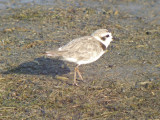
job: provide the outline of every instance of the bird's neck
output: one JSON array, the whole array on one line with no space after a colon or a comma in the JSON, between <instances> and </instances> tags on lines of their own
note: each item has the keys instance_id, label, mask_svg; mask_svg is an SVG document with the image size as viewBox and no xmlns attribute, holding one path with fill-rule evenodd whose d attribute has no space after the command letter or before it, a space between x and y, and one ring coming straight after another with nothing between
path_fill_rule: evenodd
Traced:
<instances>
[{"instance_id":1,"label":"bird's neck","mask_svg":"<svg viewBox=\"0 0 160 120\"><path fill-rule=\"evenodd\" d=\"M107 48L111 41L107 40L103 41L103 40L100 39L102 38L95 36L93 36L95 39L99 41L107 47L105 48Z\"/></svg>"}]
</instances>

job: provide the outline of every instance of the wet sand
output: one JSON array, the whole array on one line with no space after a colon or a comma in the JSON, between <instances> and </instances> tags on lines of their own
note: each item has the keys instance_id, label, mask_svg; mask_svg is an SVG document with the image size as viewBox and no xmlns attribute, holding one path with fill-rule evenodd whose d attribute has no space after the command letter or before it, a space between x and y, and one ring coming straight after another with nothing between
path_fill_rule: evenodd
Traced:
<instances>
[{"instance_id":1,"label":"wet sand","mask_svg":"<svg viewBox=\"0 0 160 120\"><path fill-rule=\"evenodd\" d=\"M17 2L13 3L9 2L4 3L0 2L1 9L0 10L0 67L0 119L6 120L13 119L58 119L71 120L85 119L89 120L94 119L98 120L105 119L160 119L160 101L160 32L160 7L160 2L145 0L140 1L134 0L130 1L126 0L122 1L110 0L106 2L102 1L97 1L91 0L91 1L51 2L49 1L43 4L43 2ZM91 64L79 66L86 83L78 81L79 86L73 86L73 72L75 64L56 59L46 58L43 54L46 50L55 49L75 38L82 36L90 35L95 29L106 28L110 30L115 38L114 42L111 43L106 54L97 61Z\"/></svg>"}]
</instances>

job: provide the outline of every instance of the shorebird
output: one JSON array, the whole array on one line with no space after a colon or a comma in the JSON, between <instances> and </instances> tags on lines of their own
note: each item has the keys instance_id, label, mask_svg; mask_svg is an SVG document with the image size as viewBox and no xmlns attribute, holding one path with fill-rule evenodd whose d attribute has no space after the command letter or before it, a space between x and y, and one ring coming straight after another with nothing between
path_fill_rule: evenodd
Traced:
<instances>
[{"instance_id":1,"label":"shorebird","mask_svg":"<svg viewBox=\"0 0 160 120\"><path fill-rule=\"evenodd\" d=\"M97 30L90 35L92 36L86 36L74 39L67 44L61 47L56 50L47 51L46 54L47 56L56 57L61 57L61 59L67 61L72 62L77 64L77 65L74 70L74 85L76 85L78 86L76 78L77 72L81 80L83 80L83 78L79 70L79 66L83 64L88 64L93 62L97 60L105 53L107 48L112 40L112 36L111 32L110 32L106 29L99 29Z\"/></svg>"}]
</instances>

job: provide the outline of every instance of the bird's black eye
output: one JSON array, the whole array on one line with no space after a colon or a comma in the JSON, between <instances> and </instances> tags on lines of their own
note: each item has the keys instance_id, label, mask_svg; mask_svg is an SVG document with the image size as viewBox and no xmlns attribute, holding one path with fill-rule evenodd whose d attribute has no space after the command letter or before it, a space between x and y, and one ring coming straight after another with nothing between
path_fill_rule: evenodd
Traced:
<instances>
[{"instance_id":1,"label":"bird's black eye","mask_svg":"<svg viewBox=\"0 0 160 120\"><path fill-rule=\"evenodd\" d=\"M106 35L107 39L109 36L110 35Z\"/></svg>"}]
</instances>

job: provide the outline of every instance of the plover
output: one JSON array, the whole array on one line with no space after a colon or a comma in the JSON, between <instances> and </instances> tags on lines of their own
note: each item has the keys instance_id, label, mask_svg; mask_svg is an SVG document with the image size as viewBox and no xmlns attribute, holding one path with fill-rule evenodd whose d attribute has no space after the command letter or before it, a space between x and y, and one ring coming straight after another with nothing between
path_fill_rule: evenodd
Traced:
<instances>
[{"instance_id":1,"label":"plover","mask_svg":"<svg viewBox=\"0 0 160 120\"><path fill-rule=\"evenodd\" d=\"M78 85L76 79L77 72L81 80L83 80L83 78L80 72L78 67L83 64L88 64L93 62L100 58L106 51L106 50L108 46L112 40L112 36L111 32L110 32L106 29L99 29L97 30L90 35L92 36L86 36L74 39L67 44L61 47L57 50L55 50L47 51L46 54L47 56L56 57L61 57L62 59L63 60L71 62L78 64L77 65L74 70L74 85Z\"/></svg>"}]
</instances>

